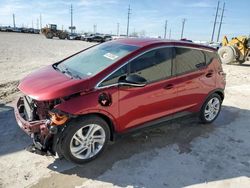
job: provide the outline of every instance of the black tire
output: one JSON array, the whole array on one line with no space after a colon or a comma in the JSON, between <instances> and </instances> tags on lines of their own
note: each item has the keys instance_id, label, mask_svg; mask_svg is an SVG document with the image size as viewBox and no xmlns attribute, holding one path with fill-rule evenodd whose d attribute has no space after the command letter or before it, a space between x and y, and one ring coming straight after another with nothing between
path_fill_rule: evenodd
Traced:
<instances>
[{"instance_id":1,"label":"black tire","mask_svg":"<svg viewBox=\"0 0 250 188\"><path fill-rule=\"evenodd\" d=\"M46 38L48 39L52 39L53 37L53 33L52 32L48 32L47 34L46 32Z\"/></svg>"},{"instance_id":2,"label":"black tire","mask_svg":"<svg viewBox=\"0 0 250 188\"><path fill-rule=\"evenodd\" d=\"M59 35L59 39L64 39L62 40L66 39L67 35L66 33L60 33Z\"/></svg>"},{"instance_id":3,"label":"black tire","mask_svg":"<svg viewBox=\"0 0 250 188\"><path fill-rule=\"evenodd\" d=\"M218 94L214 93L215 94L210 95L206 100L203 105L200 111L199 120L200 118L201 122L206 124L211 123L217 118L221 110L222 99L221 98ZM209 107L208 106L209 101L213 99L218 99L219 103L219 108L217 113L215 117L214 115L214 118L210 119L207 118L205 113L206 109L207 111Z\"/></svg>"},{"instance_id":4,"label":"black tire","mask_svg":"<svg viewBox=\"0 0 250 188\"><path fill-rule=\"evenodd\" d=\"M63 155L66 159L70 161L78 164L82 164L90 161L94 159L101 154L107 145L108 140L109 142L110 136L110 130L108 125L106 121L101 118L97 116L87 116L89 117L85 117L77 119L76 119L70 122L69 123L64 131L64 137L60 139L62 139L62 144L61 146ZM103 145L101 149L94 155L86 159L81 159L76 157L71 151L70 146L71 148L72 139L77 131L81 129L81 128L85 129L84 127L91 124L95 124L99 126L104 129L105 135L105 140ZM83 143L87 143L87 140L86 142Z\"/></svg>"},{"instance_id":5,"label":"black tire","mask_svg":"<svg viewBox=\"0 0 250 188\"><path fill-rule=\"evenodd\" d=\"M227 64L232 63L236 58L236 57L234 53L233 47L229 46L225 46L221 47L218 51L218 53L221 59L222 63Z\"/></svg>"}]
</instances>

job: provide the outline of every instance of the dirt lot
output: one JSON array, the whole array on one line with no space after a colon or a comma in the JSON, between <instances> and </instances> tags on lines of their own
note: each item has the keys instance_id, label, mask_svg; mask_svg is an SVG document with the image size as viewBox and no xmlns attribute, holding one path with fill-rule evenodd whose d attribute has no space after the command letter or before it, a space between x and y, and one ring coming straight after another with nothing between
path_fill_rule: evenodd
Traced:
<instances>
[{"instance_id":1,"label":"dirt lot","mask_svg":"<svg viewBox=\"0 0 250 188\"><path fill-rule=\"evenodd\" d=\"M92 44L79 41L46 40L43 36L35 35L0 33L0 101L0 187L35 187L39 188L46 187L122 187L168 187L175 188L188 186L193 187L250 187L250 181L250 99L250 66L248 62L245 66L225 65L224 69L227 74L227 80L226 97L223 103L223 108L219 117L213 124L207 125L199 124L195 118L183 119L134 135L123 138L110 145L104 153L96 160L83 166L76 166L64 160L59 160L49 156L41 156L24 150L31 144L31 139L19 129L15 121L11 102L18 94L16 88L18 81L33 70L45 65L50 64Z\"/></svg>"}]
</instances>

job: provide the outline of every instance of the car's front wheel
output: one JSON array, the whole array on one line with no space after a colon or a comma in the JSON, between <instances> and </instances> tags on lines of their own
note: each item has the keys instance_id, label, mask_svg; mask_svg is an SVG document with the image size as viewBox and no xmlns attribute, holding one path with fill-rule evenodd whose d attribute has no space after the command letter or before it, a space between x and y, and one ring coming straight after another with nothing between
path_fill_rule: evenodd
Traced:
<instances>
[{"instance_id":1,"label":"car's front wheel","mask_svg":"<svg viewBox=\"0 0 250 188\"><path fill-rule=\"evenodd\" d=\"M76 120L70 123L66 129L62 143L62 148L64 157L70 161L80 164L90 161L97 157L103 150L107 144L110 137L110 132L108 124L102 119L96 116L90 116L92 117L87 117Z\"/></svg>"},{"instance_id":2,"label":"car's front wheel","mask_svg":"<svg viewBox=\"0 0 250 188\"><path fill-rule=\"evenodd\" d=\"M220 96L218 94L214 93L209 97L203 105L200 112L200 119L202 122L203 123L210 123L214 121L218 116L220 112L221 108L222 100Z\"/></svg>"}]
</instances>

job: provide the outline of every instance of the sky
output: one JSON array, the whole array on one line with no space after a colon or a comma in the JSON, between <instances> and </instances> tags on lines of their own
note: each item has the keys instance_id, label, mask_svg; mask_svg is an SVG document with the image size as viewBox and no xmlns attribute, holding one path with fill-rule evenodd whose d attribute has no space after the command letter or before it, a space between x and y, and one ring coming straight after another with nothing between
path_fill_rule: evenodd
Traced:
<instances>
[{"instance_id":1,"label":"sky","mask_svg":"<svg viewBox=\"0 0 250 188\"><path fill-rule=\"evenodd\" d=\"M214 19L218 0L0 0L0 25L9 25L13 27L12 14L15 14L16 20L16 26L20 26L31 27L33 21L33 25L36 29L40 13L42 16L42 25L45 26L50 23L55 23L60 28L68 29L70 25L70 5L73 4L73 24L76 28L77 32L93 32L93 24L97 25L96 32L111 34L117 34L117 22L120 26L120 34L126 34L128 5L130 4L131 9L130 22L130 33L134 32L143 33L147 36L155 37L164 35L164 30L165 20L168 20L167 37L168 39L171 28L171 39L180 39L182 26L182 19L186 19L184 31L184 37L193 40L210 40L212 33ZM220 0L220 8L219 13L221 16L222 6L225 1L226 5L220 39L225 35L231 37L239 35L250 35L250 13L249 9L250 5L250 0ZM219 23L217 24L215 38L216 40Z\"/></svg>"}]
</instances>

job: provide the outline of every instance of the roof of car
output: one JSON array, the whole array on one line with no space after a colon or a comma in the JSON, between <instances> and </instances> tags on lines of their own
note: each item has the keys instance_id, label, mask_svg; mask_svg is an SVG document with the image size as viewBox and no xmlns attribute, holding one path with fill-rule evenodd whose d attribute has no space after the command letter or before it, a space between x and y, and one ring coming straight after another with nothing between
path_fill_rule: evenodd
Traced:
<instances>
[{"instance_id":1,"label":"roof of car","mask_svg":"<svg viewBox=\"0 0 250 188\"><path fill-rule=\"evenodd\" d=\"M192 42L177 40L167 40L163 39L147 38L127 38L123 39L120 39L114 40L120 43L142 47L143 47L154 44L162 44L164 43L169 44L180 45L187 46L191 47L200 48L216 51L217 50L213 48L208 46L197 44Z\"/></svg>"}]
</instances>

